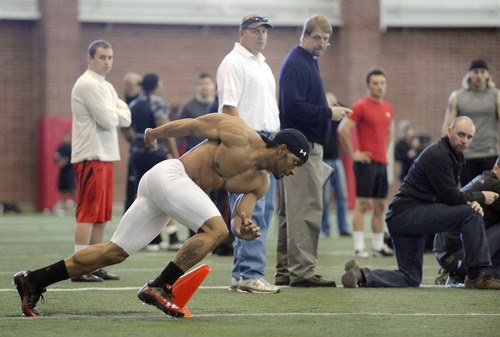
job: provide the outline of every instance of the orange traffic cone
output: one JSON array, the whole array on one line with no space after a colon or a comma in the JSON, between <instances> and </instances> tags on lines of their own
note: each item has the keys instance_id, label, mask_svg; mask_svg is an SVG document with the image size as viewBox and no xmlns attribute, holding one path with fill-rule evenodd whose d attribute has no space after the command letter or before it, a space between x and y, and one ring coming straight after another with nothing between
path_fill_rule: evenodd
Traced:
<instances>
[{"instance_id":1,"label":"orange traffic cone","mask_svg":"<svg viewBox=\"0 0 500 337\"><path fill-rule=\"evenodd\" d=\"M175 301L178 306L183 308L185 312L185 317L193 317L189 311L186 306L187 303L211 270L211 268L206 264L205 264L198 267L190 272L185 274L176 281L172 287L172 292L175 297Z\"/></svg>"}]
</instances>

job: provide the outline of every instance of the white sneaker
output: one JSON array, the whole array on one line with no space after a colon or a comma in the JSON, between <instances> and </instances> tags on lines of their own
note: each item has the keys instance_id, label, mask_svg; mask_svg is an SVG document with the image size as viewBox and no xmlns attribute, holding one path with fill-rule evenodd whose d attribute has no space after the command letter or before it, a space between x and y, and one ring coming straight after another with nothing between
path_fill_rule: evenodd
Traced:
<instances>
[{"instance_id":1,"label":"white sneaker","mask_svg":"<svg viewBox=\"0 0 500 337\"><path fill-rule=\"evenodd\" d=\"M177 242L175 243L169 243L168 246L167 250L170 251L178 251L183 245L183 243L181 242Z\"/></svg>"},{"instance_id":2,"label":"white sneaker","mask_svg":"<svg viewBox=\"0 0 500 337\"><path fill-rule=\"evenodd\" d=\"M278 286L273 285L268 282L263 278L258 278L246 279L240 278L239 282L238 291L240 292L263 293L279 293L280 289Z\"/></svg>"},{"instance_id":3,"label":"white sneaker","mask_svg":"<svg viewBox=\"0 0 500 337\"><path fill-rule=\"evenodd\" d=\"M373 250L373 257L383 257L392 256L394 255L394 251L388 245L384 243L384 244L381 250Z\"/></svg>"},{"instance_id":4,"label":"white sneaker","mask_svg":"<svg viewBox=\"0 0 500 337\"><path fill-rule=\"evenodd\" d=\"M237 291L239 284L239 280L237 278L233 277L232 276L229 288L229 291Z\"/></svg>"},{"instance_id":5,"label":"white sneaker","mask_svg":"<svg viewBox=\"0 0 500 337\"><path fill-rule=\"evenodd\" d=\"M361 250L356 250L354 253L354 257L357 258L369 258L370 255L363 249L359 249Z\"/></svg>"},{"instance_id":6,"label":"white sneaker","mask_svg":"<svg viewBox=\"0 0 500 337\"><path fill-rule=\"evenodd\" d=\"M150 244L146 246L143 249L146 251L155 252L160 250L160 245L158 244Z\"/></svg>"}]
</instances>

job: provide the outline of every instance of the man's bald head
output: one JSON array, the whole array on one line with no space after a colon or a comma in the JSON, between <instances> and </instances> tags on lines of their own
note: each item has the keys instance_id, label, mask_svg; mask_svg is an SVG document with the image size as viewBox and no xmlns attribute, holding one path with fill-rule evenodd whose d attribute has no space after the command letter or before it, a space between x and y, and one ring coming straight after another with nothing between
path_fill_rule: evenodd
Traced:
<instances>
[{"instance_id":1,"label":"man's bald head","mask_svg":"<svg viewBox=\"0 0 500 337\"><path fill-rule=\"evenodd\" d=\"M469 117L463 116L459 116L452 121L448 130L447 134L449 138L450 144L453 149L458 152L462 152L466 150L469 146L472 141L475 134L475 126L473 122Z\"/></svg>"}]
</instances>

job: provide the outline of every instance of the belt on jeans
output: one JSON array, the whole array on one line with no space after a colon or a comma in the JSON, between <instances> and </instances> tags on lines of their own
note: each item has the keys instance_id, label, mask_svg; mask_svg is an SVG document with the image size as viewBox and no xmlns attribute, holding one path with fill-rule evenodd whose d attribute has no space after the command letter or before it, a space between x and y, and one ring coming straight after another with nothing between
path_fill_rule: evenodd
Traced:
<instances>
[{"instance_id":1,"label":"belt on jeans","mask_svg":"<svg viewBox=\"0 0 500 337\"><path fill-rule=\"evenodd\" d=\"M277 133L276 132L260 131L255 131L260 135L262 135L268 138L275 137L273 136Z\"/></svg>"}]
</instances>

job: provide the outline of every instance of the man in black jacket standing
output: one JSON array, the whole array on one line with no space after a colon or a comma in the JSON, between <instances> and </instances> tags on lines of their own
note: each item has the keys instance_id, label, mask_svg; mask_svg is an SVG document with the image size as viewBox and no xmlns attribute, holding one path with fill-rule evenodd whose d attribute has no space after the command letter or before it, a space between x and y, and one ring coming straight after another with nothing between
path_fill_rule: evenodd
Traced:
<instances>
[{"instance_id":1,"label":"man in black jacket standing","mask_svg":"<svg viewBox=\"0 0 500 337\"><path fill-rule=\"evenodd\" d=\"M456 230L461 233L467 271L465 283L466 288L485 289L500 289L500 281L494 279L483 271L483 268L490 267L491 263L482 216L483 210L479 203L490 205L498 198L498 194L490 191L459 191L458 186L461 169L464 162L463 152L471 143L475 133L475 127L471 119L462 116L456 118L450 125L446 136L430 146L416 159L400 189L389 206L386 221L392 238L398 264L398 270L371 270L367 268L361 268L356 260L347 261L342 281L345 288L353 288L357 286L374 287L418 287L422 280L422 269L425 238L427 234Z\"/></svg>"}]
</instances>

